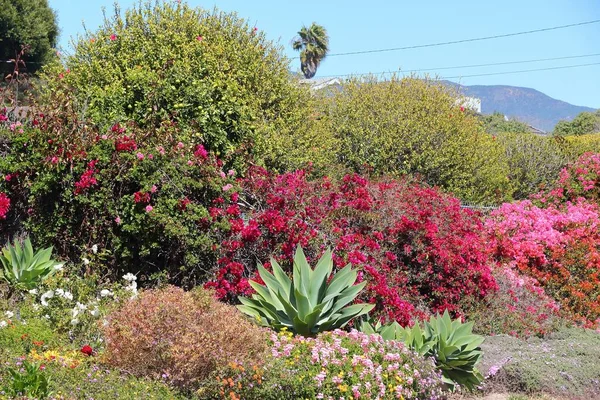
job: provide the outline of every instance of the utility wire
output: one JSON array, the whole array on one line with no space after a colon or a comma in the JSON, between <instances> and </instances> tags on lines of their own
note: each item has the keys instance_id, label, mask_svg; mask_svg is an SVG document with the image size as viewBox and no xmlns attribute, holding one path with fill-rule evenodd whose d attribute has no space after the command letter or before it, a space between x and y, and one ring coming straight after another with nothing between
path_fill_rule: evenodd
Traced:
<instances>
[{"instance_id":1,"label":"utility wire","mask_svg":"<svg viewBox=\"0 0 600 400\"><path fill-rule=\"evenodd\" d=\"M535 69L502 72L490 73L477 74L454 76L441 77L438 79L452 79L473 77L488 76L497 75L512 74L532 72L541 71L553 70L573 68L600 65L600 61L596 63L591 63L565 66L551 67Z\"/></svg>"},{"instance_id":2,"label":"utility wire","mask_svg":"<svg viewBox=\"0 0 600 400\"><path fill-rule=\"evenodd\" d=\"M330 75L320 76L320 78L346 77L353 76L378 75L403 73L402 74L418 72L445 70L482 67L517 64L534 63L539 62L560 60L591 57L600 56L600 53L592 54L547 58L528 60L515 61L481 64L477 64L458 66L454 66L433 68L429 68L406 70L388 71L360 73L353 73L338 75Z\"/></svg>"},{"instance_id":3,"label":"utility wire","mask_svg":"<svg viewBox=\"0 0 600 400\"><path fill-rule=\"evenodd\" d=\"M600 22L600 18L599 20L595 20L571 24L551 27L533 30L512 33L474 38L443 42L418 45L414 45L401 47L358 51L338 53L328 54L327 57L344 56L366 54L396 51L421 48L441 46L470 42L480 41L494 39L516 36L549 31L585 25L592 24Z\"/></svg>"}]
</instances>

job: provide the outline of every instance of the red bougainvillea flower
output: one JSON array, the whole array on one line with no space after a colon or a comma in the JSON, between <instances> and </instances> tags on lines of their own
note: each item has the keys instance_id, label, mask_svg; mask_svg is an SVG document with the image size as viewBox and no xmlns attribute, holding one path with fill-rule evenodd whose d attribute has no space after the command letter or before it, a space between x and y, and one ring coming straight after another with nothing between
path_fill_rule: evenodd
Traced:
<instances>
[{"instance_id":1,"label":"red bougainvillea flower","mask_svg":"<svg viewBox=\"0 0 600 400\"><path fill-rule=\"evenodd\" d=\"M5 219L8 212L10 208L10 200L8 197L5 193L0 193L0 219Z\"/></svg>"},{"instance_id":2,"label":"red bougainvillea flower","mask_svg":"<svg viewBox=\"0 0 600 400\"><path fill-rule=\"evenodd\" d=\"M93 355L93 351L92 347L88 345L85 345L81 348L80 352L88 356L92 356Z\"/></svg>"},{"instance_id":3,"label":"red bougainvillea flower","mask_svg":"<svg viewBox=\"0 0 600 400\"><path fill-rule=\"evenodd\" d=\"M198 41L202 41L203 40L203 36L200 36L200 35L196 37L197 42Z\"/></svg>"},{"instance_id":4,"label":"red bougainvillea flower","mask_svg":"<svg viewBox=\"0 0 600 400\"><path fill-rule=\"evenodd\" d=\"M111 33L110 38L111 41L115 41L117 38L118 37L114 34L112 34Z\"/></svg>"}]
</instances>

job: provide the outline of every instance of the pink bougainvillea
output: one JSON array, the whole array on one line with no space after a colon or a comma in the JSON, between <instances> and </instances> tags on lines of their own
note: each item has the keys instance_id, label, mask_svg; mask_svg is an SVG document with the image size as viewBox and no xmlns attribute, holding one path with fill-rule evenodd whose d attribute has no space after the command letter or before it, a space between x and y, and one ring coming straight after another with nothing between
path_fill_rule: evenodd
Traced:
<instances>
[{"instance_id":1,"label":"pink bougainvillea","mask_svg":"<svg viewBox=\"0 0 600 400\"><path fill-rule=\"evenodd\" d=\"M521 273L535 279L544 290L561 304L564 314L588 326L598 324L600 316L600 219L598 206L583 199L579 199L574 203L568 201L563 204L549 205L545 208L538 207L528 200L504 205L493 213L486 224L491 239L490 244L498 261L508 263Z\"/></svg>"}]
</instances>

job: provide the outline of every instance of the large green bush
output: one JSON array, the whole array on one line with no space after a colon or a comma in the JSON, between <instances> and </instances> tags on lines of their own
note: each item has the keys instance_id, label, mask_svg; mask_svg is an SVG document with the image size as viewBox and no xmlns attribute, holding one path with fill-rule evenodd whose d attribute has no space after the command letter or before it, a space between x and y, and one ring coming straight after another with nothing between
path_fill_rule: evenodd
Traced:
<instances>
[{"instance_id":1,"label":"large green bush","mask_svg":"<svg viewBox=\"0 0 600 400\"><path fill-rule=\"evenodd\" d=\"M549 185L555 180L561 170L570 160L570 147L563 138L555 137L546 137L526 132L506 132L497 134L497 140L504 148L509 168L509 178L514 191L512 196L517 199L523 199L538 191L540 186Z\"/></svg>"},{"instance_id":2,"label":"large green bush","mask_svg":"<svg viewBox=\"0 0 600 400\"><path fill-rule=\"evenodd\" d=\"M508 196L508 166L504 158L502 147L487 134L476 117L460 106L455 93L440 84L431 81L412 78L399 79L393 78L383 83L374 79L347 81L341 90L322 98L321 119L339 142L338 158L342 164L357 171L370 171L382 174L418 174L428 183L451 191L461 199L478 202L487 202Z\"/></svg>"},{"instance_id":3,"label":"large green bush","mask_svg":"<svg viewBox=\"0 0 600 400\"><path fill-rule=\"evenodd\" d=\"M105 131L115 123L134 122L142 128L156 128L166 121L176 123L181 129L181 140L201 142L209 149L221 154L229 154L245 145L252 145L255 141L268 142L271 134L291 131L305 120L304 103L309 95L307 89L296 84L289 73L289 62L282 54L279 47L266 39L265 35L235 14L191 8L183 2L144 2L122 13L117 7L113 16L105 17L103 24L98 30L87 32L74 43L74 53L65 60L66 67L59 63L47 69L44 77L47 82L42 98L44 104L53 103L57 96L67 95L61 89L66 83L71 89L76 110L99 126L99 131Z\"/></svg>"}]
</instances>

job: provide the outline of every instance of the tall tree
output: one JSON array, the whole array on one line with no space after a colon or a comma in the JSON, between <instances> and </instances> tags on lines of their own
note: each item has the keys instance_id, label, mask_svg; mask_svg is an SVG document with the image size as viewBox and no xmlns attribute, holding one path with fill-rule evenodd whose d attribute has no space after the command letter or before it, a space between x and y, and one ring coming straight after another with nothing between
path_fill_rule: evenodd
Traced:
<instances>
[{"instance_id":1,"label":"tall tree","mask_svg":"<svg viewBox=\"0 0 600 400\"><path fill-rule=\"evenodd\" d=\"M5 67L3 71L12 70L12 65L8 64L8 69L6 61L14 60L21 51L24 45L28 47L23 59L27 72L35 72L53 56L53 49L56 45L59 31L56 22L56 13L50 8L47 0L0 0L0 60Z\"/></svg>"},{"instance_id":2,"label":"tall tree","mask_svg":"<svg viewBox=\"0 0 600 400\"><path fill-rule=\"evenodd\" d=\"M303 26L299 32L297 37L293 40L292 44L293 50L300 51L301 69L306 79L310 79L314 76L322 60L324 60L329 50L329 37L325 28L313 22L310 27Z\"/></svg>"}]
</instances>

